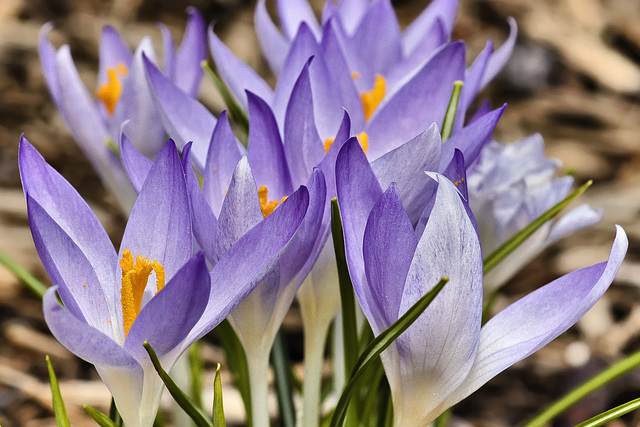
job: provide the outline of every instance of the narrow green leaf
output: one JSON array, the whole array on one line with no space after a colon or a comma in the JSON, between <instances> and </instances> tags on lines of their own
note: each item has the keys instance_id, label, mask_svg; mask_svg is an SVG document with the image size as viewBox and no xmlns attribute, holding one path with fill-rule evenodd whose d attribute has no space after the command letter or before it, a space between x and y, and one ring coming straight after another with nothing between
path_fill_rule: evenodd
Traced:
<instances>
[{"instance_id":1,"label":"narrow green leaf","mask_svg":"<svg viewBox=\"0 0 640 427\"><path fill-rule=\"evenodd\" d=\"M599 427L624 415L639 408L640 408L640 398L638 398L618 406L612 409L602 413L584 422L577 425L576 427Z\"/></svg>"},{"instance_id":2,"label":"narrow green leaf","mask_svg":"<svg viewBox=\"0 0 640 427\"><path fill-rule=\"evenodd\" d=\"M438 284L422 297L401 317L373 340L367 349L359 358L352 372L351 376L347 385L337 404L331 424L332 427L338 427L343 423L347 407L354 388L354 384L362 374L369 364L375 359L396 339L412 324L414 323L440 292L449 280L448 277L443 277Z\"/></svg>"},{"instance_id":3,"label":"narrow green leaf","mask_svg":"<svg viewBox=\"0 0 640 427\"><path fill-rule=\"evenodd\" d=\"M52 365L48 354L45 358L48 370L51 390L52 394L52 400L57 427L70 427L70 424L67 415L63 399L60 390L58 382Z\"/></svg>"},{"instance_id":4,"label":"narrow green leaf","mask_svg":"<svg viewBox=\"0 0 640 427\"><path fill-rule=\"evenodd\" d=\"M345 363L345 372L351 372L357 362L358 350L358 338L356 316L355 300L352 283L350 277L346 257L342 223L340 214L340 210L337 198L331 199L331 227L338 272L341 303L344 353ZM349 421L357 425L357 412L358 414L357 402L353 402L349 416ZM356 387L355 383L352 387Z\"/></svg>"},{"instance_id":5,"label":"narrow green leaf","mask_svg":"<svg viewBox=\"0 0 640 427\"><path fill-rule=\"evenodd\" d=\"M201 348L200 341L196 341L189 347L188 352L190 383L190 396L193 401L199 408L203 408L202 397L203 384L202 380L204 373L204 364L201 357Z\"/></svg>"},{"instance_id":6,"label":"narrow green leaf","mask_svg":"<svg viewBox=\"0 0 640 427\"><path fill-rule=\"evenodd\" d=\"M364 399L364 403L360 419L369 424L375 417L374 412L381 407L378 403L379 387L384 374L384 369L381 362L378 360L374 367L376 369L368 369L369 372L372 372L371 380L366 382L367 386L367 391Z\"/></svg>"},{"instance_id":7,"label":"narrow green leaf","mask_svg":"<svg viewBox=\"0 0 640 427\"><path fill-rule=\"evenodd\" d=\"M99 411L85 404L84 409L100 427L117 427L116 423L106 415Z\"/></svg>"},{"instance_id":8,"label":"narrow green leaf","mask_svg":"<svg viewBox=\"0 0 640 427\"><path fill-rule=\"evenodd\" d=\"M250 389L248 368L246 356L242 345L228 320L224 320L213 330L216 337L220 342L221 346L225 352L225 358L227 366L232 374L234 385L238 390L243 400L247 419L247 426L252 427L252 407Z\"/></svg>"},{"instance_id":9,"label":"narrow green leaf","mask_svg":"<svg viewBox=\"0 0 640 427\"><path fill-rule=\"evenodd\" d=\"M284 340L282 336L282 331L277 332L271 352L271 363L274 374L275 386L281 422L284 427L295 427L296 421L295 409L293 401L293 394L291 364L288 358Z\"/></svg>"},{"instance_id":10,"label":"narrow green leaf","mask_svg":"<svg viewBox=\"0 0 640 427\"><path fill-rule=\"evenodd\" d=\"M484 274L487 273L543 225L548 221L552 219L556 216L568 205L588 188L592 185L593 181L589 180L575 191L560 202L542 214L519 232L508 240L487 257L484 259Z\"/></svg>"},{"instance_id":11,"label":"narrow green leaf","mask_svg":"<svg viewBox=\"0 0 640 427\"><path fill-rule=\"evenodd\" d=\"M113 421L116 426L117 427L123 427L123 421L121 417L115 404L115 401L112 397L111 401L109 413L109 419Z\"/></svg>"},{"instance_id":12,"label":"narrow green leaf","mask_svg":"<svg viewBox=\"0 0 640 427\"><path fill-rule=\"evenodd\" d=\"M239 127L242 134L240 139L243 144L247 146L249 130L249 122L247 113L238 103L218 74L212 69L206 61L202 61L202 66L207 74L214 84L220 93L227 107L229 114L233 120Z\"/></svg>"},{"instance_id":13,"label":"narrow green leaf","mask_svg":"<svg viewBox=\"0 0 640 427\"><path fill-rule=\"evenodd\" d=\"M593 392L601 388L615 380L621 376L640 366L640 351L628 356L612 365L588 380L560 398L530 421L523 427L542 427L548 423L557 416Z\"/></svg>"},{"instance_id":14,"label":"narrow green leaf","mask_svg":"<svg viewBox=\"0 0 640 427\"><path fill-rule=\"evenodd\" d=\"M152 363L166 387L174 399L178 404L190 417L198 427L213 427L213 423L202 410L195 403L190 397L179 388L162 367L158 358L151 346L147 341L144 341L143 346L148 353Z\"/></svg>"},{"instance_id":15,"label":"narrow green leaf","mask_svg":"<svg viewBox=\"0 0 640 427\"><path fill-rule=\"evenodd\" d=\"M224 414L223 401L222 388L220 374L220 364L218 363L216 368L216 372L214 380L214 394L212 414L213 414L212 418L214 427L226 427L225 415Z\"/></svg>"},{"instance_id":16,"label":"narrow green leaf","mask_svg":"<svg viewBox=\"0 0 640 427\"><path fill-rule=\"evenodd\" d=\"M36 278L3 251L0 249L0 264L2 264L40 298L43 297L48 287Z\"/></svg>"},{"instance_id":17,"label":"narrow green leaf","mask_svg":"<svg viewBox=\"0 0 640 427\"><path fill-rule=\"evenodd\" d=\"M434 427L446 427L449 425L449 421L451 417L451 412L452 414L451 408L450 408L446 410L435 420L434 425Z\"/></svg>"},{"instance_id":18,"label":"narrow green leaf","mask_svg":"<svg viewBox=\"0 0 640 427\"><path fill-rule=\"evenodd\" d=\"M462 87L465 83L461 81L455 81L453 84L453 88L452 93L446 112L442 127L441 134L443 143L447 141L451 136L455 119L457 113L459 100L461 92Z\"/></svg>"}]
</instances>

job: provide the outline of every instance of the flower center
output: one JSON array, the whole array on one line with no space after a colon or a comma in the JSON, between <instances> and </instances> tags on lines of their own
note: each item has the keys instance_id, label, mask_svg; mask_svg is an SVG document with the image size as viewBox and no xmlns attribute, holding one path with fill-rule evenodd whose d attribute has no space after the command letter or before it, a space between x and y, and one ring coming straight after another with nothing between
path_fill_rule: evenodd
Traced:
<instances>
[{"instance_id":1,"label":"flower center","mask_svg":"<svg viewBox=\"0 0 640 427\"><path fill-rule=\"evenodd\" d=\"M155 272L156 276L156 280L157 294L165 286L165 276L164 267L155 260L151 262L146 258L136 254L135 263L133 256L129 250L125 249L120 260L120 265L122 272L121 300L124 323L125 337L126 337L133 323L141 311L142 301L145 289L151 272Z\"/></svg>"},{"instance_id":2,"label":"flower center","mask_svg":"<svg viewBox=\"0 0 640 427\"><path fill-rule=\"evenodd\" d=\"M368 147L368 136L366 132L361 132L357 137L358 140L365 154L367 153ZM334 142L335 138L327 138L324 143L324 147L325 153L327 153L331 147Z\"/></svg>"},{"instance_id":3,"label":"flower center","mask_svg":"<svg viewBox=\"0 0 640 427\"><path fill-rule=\"evenodd\" d=\"M109 67L107 70L107 82L100 86L95 95L102 101L110 115L113 114L118 101L121 95L122 89L122 84L119 78L128 76L128 69L123 63L119 63L114 67Z\"/></svg>"},{"instance_id":4,"label":"flower center","mask_svg":"<svg viewBox=\"0 0 640 427\"><path fill-rule=\"evenodd\" d=\"M379 75L376 75L374 86L372 90L361 94L361 98L366 121L369 121L375 110L385 96L386 86L386 82L383 76Z\"/></svg>"},{"instance_id":5,"label":"flower center","mask_svg":"<svg viewBox=\"0 0 640 427\"><path fill-rule=\"evenodd\" d=\"M258 190L259 201L262 213L265 218L274 211L277 206L282 203L287 199L287 196L283 197L281 201L274 200L268 201L268 190L267 186L261 186Z\"/></svg>"}]
</instances>

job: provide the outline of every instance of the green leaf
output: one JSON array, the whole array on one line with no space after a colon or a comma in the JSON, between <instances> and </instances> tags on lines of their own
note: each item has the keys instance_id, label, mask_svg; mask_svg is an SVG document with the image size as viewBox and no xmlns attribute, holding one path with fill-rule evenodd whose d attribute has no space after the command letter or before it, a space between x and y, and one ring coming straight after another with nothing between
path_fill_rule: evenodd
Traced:
<instances>
[{"instance_id":1,"label":"green leaf","mask_svg":"<svg viewBox=\"0 0 640 427\"><path fill-rule=\"evenodd\" d=\"M47 365L49 376L52 395L52 400L57 427L70 427L70 424L67 415L64 403L61 394L58 382L52 365L48 354L45 358Z\"/></svg>"},{"instance_id":2,"label":"green leaf","mask_svg":"<svg viewBox=\"0 0 640 427\"><path fill-rule=\"evenodd\" d=\"M202 410L195 403L190 397L179 388L162 367L158 358L151 346L147 341L144 341L143 346L148 353L152 363L157 372L170 393L179 406L185 411L198 427L213 427L213 423Z\"/></svg>"},{"instance_id":3,"label":"green leaf","mask_svg":"<svg viewBox=\"0 0 640 427\"><path fill-rule=\"evenodd\" d=\"M370 421L374 419L378 416L374 414L377 409L385 408L384 405L379 405L378 393L381 381L384 375L384 369L381 362L378 360L373 369L368 369L368 372L372 373L370 381L366 381L367 386L366 390L366 394L364 398L364 403L360 419L369 424L372 422Z\"/></svg>"},{"instance_id":4,"label":"green leaf","mask_svg":"<svg viewBox=\"0 0 640 427\"><path fill-rule=\"evenodd\" d=\"M640 351L639 351L617 362L577 387L557 400L525 425L525 427L541 427L585 397L615 380L623 375L640 366Z\"/></svg>"},{"instance_id":5,"label":"green leaf","mask_svg":"<svg viewBox=\"0 0 640 427\"><path fill-rule=\"evenodd\" d=\"M373 340L367 349L359 358L352 372L351 376L347 385L337 404L331 423L331 427L337 427L343 424L344 419L349 401L354 389L354 385L367 367L396 339L412 324L414 323L440 292L449 280L448 277L443 277L438 284L417 301L406 313Z\"/></svg>"},{"instance_id":6,"label":"green leaf","mask_svg":"<svg viewBox=\"0 0 640 427\"><path fill-rule=\"evenodd\" d=\"M271 363L274 373L275 387L280 415L280 419L284 427L295 427L296 423L295 407L293 401L293 393L291 363L288 359L284 341L282 335L282 331L277 332L271 352Z\"/></svg>"},{"instance_id":7,"label":"green leaf","mask_svg":"<svg viewBox=\"0 0 640 427\"><path fill-rule=\"evenodd\" d=\"M221 380L220 375L220 370L221 366L218 362L216 369L216 372L214 380L214 394L212 414L213 414L212 418L214 427L226 427L225 414L224 416L223 400Z\"/></svg>"},{"instance_id":8,"label":"green leaf","mask_svg":"<svg viewBox=\"0 0 640 427\"><path fill-rule=\"evenodd\" d=\"M43 297L48 287L36 278L24 268L11 258L4 252L0 249L0 264L4 265L4 266L40 298Z\"/></svg>"},{"instance_id":9,"label":"green leaf","mask_svg":"<svg viewBox=\"0 0 640 427\"><path fill-rule=\"evenodd\" d=\"M638 398L618 406L612 409L602 413L584 422L577 425L576 427L596 427L601 426L639 408L640 408L640 398Z\"/></svg>"},{"instance_id":10,"label":"green leaf","mask_svg":"<svg viewBox=\"0 0 640 427\"><path fill-rule=\"evenodd\" d=\"M109 419L113 421L116 426L117 427L123 427L123 421L121 417L115 404L115 401L112 397L111 401L109 413Z\"/></svg>"},{"instance_id":11,"label":"green leaf","mask_svg":"<svg viewBox=\"0 0 640 427\"><path fill-rule=\"evenodd\" d=\"M207 74L214 84L220 93L227 107L229 114L233 120L239 127L242 134L240 139L243 144L247 146L249 130L249 122L247 113L237 102L225 84L219 76L209 65L206 61L202 61L202 66Z\"/></svg>"},{"instance_id":12,"label":"green leaf","mask_svg":"<svg viewBox=\"0 0 640 427\"><path fill-rule=\"evenodd\" d=\"M228 367L232 375L234 384L238 390L242 398L244 403L248 427L252 427L252 409L250 389L248 368L246 356L244 349L235 332L228 321L224 320L213 331L225 353L225 359Z\"/></svg>"},{"instance_id":13,"label":"green leaf","mask_svg":"<svg viewBox=\"0 0 640 427\"><path fill-rule=\"evenodd\" d=\"M462 87L465 83L461 81L454 81L452 94L447 108L441 131L442 143L446 142L451 136L455 119L457 113L458 105Z\"/></svg>"},{"instance_id":14,"label":"green leaf","mask_svg":"<svg viewBox=\"0 0 640 427\"><path fill-rule=\"evenodd\" d=\"M545 212L516 234L509 239L492 253L484 259L484 275L496 266L501 261L521 244L544 224L556 216L568 205L588 188L594 182L590 180L583 185L563 200Z\"/></svg>"},{"instance_id":15,"label":"green leaf","mask_svg":"<svg viewBox=\"0 0 640 427\"><path fill-rule=\"evenodd\" d=\"M203 384L202 380L204 373L204 365L201 356L201 348L200 341L196 341L189 347L188 352L190 383L190 397L199 408L202 408L202 396Z\"/></svg>"},{"instance_id":16,"label":"green leaf","mask_svg":"<svg viewBox=\"0 0 640 427\"><path fill-rule=\"evenodd\" d=\"M85 404L84 408L85 410L99 426L104 427L117 427L116 423L106 415L99 411Z\"/></svg>"},{"instance_id":17,"label":"green leaf","mask_svg":"<svg viewBox=\"0 0 640 427\"><path fill-rule=\"evenodd\" d=\"M340 214L340 210L337 198L334 197L331 201L331 227L338 272L341 302L343 335L345 366L345 372L351 372L357 362L358 348L358 338L356 316L355 300L353 288L349 273L346 257L342 223ZM350 422L357 424L357 402L354 402L349 417ZM356 387L355 383L352 387Z\"/></svg>"}]
</instances>

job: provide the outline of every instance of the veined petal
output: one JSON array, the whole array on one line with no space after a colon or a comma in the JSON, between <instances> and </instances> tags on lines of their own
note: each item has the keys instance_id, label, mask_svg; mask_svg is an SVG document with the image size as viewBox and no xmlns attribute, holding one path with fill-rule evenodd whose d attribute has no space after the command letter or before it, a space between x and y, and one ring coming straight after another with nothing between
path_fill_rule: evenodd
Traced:
<instances>
[{"instance_id":1,"label":"veined petal","mask_svg":"<svg viewBox=\"0 0 640 427\"><path fill-rule=\"evenodd\" d=\"M292 193L292 184L283 146L277 123L272 111L264 100L250 92L246 92L249 103L249 144L247 157L251 166L258 187L267 186L270 198L274 200L278 200Z\"/></svg>"},{"instance_id":2,"label":"veined petal","mask_svg":"<svg viewBox=\"0 0 640 427\"><path fill-rule=\"evenodd\" d=\"M218 72L220 76L236 99L244 109L248 109L248 101L245 92L247 90L256 94L270 104L273 98L273 91L263 79L248 65L234 55L218 37L213 30L213 25L210 25L208 31L209 48Z\"/></svg>"},{"instance_id":3,"label":"veined petal","mask_svg":"<svg viewBox=\"0 0 640 427\"><path fill-rule=\"evenodd\" d=\"M421 213L430 197L427 197L433 192L435 185L434 181L423 172L428 171L436 171L439 165L440 152L442 144L438 128L434 123L425 131L416 137L397 148L385 154L372 162L371 167L382 188L387 188L392 182L396 182L399 194L406 211L414 225L418 220Z\"/></svg>"},{"instance_id":4,"label":"veined petal","mask_svg":"<svg viewBox=\"0 0 640 427\"><path fill-rule=\"evenodd\" d=\"M418 320L412 325L395 342L400 362L400 378L389 377L394 399L395 420L402 420L402 425L426 425L435 418L433 412L444 399L459 386L471 368L475 357L480 329L482 305L482 256L480 244L473 224L454 185L446 178L439 176L434 205L424 231L418 243L407 276L397 317L401 315L445 276L449 277L449 282ZM400 384L400 390L393 390L395 384ZM402 399L396 399L399 391Z\"/></svg>"},{"instance_id":5,"label":"veined petal","mask_svg":"<svg viewBox=\"0 0 640 427\"><path fill-rule=\"evenodd\" d=\"M170 137L175 139L180 148L184 147L188 141L193 141L194 145L192 149L196 167L200 170L204 168L207 150L207 145L211 139L211 135L216 123L216 119L204 106L181 90L172 82L166 78L158 68L148 59L143 57L148 79L152 93L158 104L163 125Z\"/></svg>"},{"instance_id":6,"label":"veined petal","mask_svg":"<svg viewBox=\"0 0 640 427\"><path fill-rule=\"evenodd\" d=\"M441 127L449 101L454 81L463 79L465 60L465 46L460 42L455 42L446 45L438 51L424 67L415 74L394 93L388 94L373 114L368 125L365 129L369 136L369 150L367 154L370 159L374 159L414 137L435 121Z\"/></svg>"},{"instance_id":7,"label":"veined petal","mask_svg":"<svg viewBox=\"0 0 640 427\"><path fill-rule=\"evenodd\" d=\"M261 49L267 60L271 69L276 76L280 74L285 60L289 45L289 42L280 32L269 15L266 6L266 0L258 0L254 17L254 22Z\"/></svg>"},{"instance_id":8,"label":"veined petal","mask_svg":"<svg viewBox=\"0 0 640 427\"><path fill-rule=\"evenodd\" d=\"M434 0L429 5L417 18L413 20L405 30L403 36L403 48L405 55L412 55L414 51L420 47L420 43L424 40L425 31L430 30L436 21L441 21L445 32L449 38L453 32L454 24L459 4L458 0Z\"/></svg>"},{"instance_id":9,"label":"veined petal","mask_svg":"<svg viewBox=\"0 0 640 427\"><path fill-rule=\"evenodd\" d=\"M336 188L336 175L335 171L336 165L336 159L340 150L345 142L348 140L351 132L351 123L349 114L345 111L343 113L343 120L331 146L318 166L319 169L323 171L327 188L327 197L330 201L333 197L337 197Z\"/></svg>"},{"instance_id":10,"label":"veined petal","mask_svg":"<svg viewBox=\"0 0 640 427\"><path fill-rule=\"evenodd\" d=\"M213 131L207 155L207 160L203 176L203 191L205 198L211 207L215 215L219 215L225 196L230 184L234 170L243 153L240 150L239 144L234 135L227 117L226 111L223 111L220 115Z\"/></svg>"},{"instance_id":11,"label":"veined petal","mask_svg":"<svg viewBox=\"0 0 640 427\"><path fill-rule=\"evenodd\" d=\"M245 156L236 165L230 185L219 215L213 243L214 258L209 261L215 263L246 233L263 220L256 184L250 166Z\"/></svg>"},{"instance_id":12,"label":"veined petal","mask_svg":"<svg viewBox=\"0 0 640 427\"><path fill-rule=\"evenodd\" d=\"M493 377L514 363L530 355L565 331L589 310L608 288L621 265L628 247L628 240L622 227L616 226L616 235L608 261L578 270L561 277L512 304L494 317L482 328L477 356L469 375L457 390L448 397L442 408L443 410L465 398Z\"/></svg>"},{"instance_id":13,"label":"veined petal","mask_svg":"<svg viewBox=\"0 0 640 427\"><path fill-rule=\"evenodd\" d=\"M159 262L164 268L167 282L191 256L193 251L189 204L181 162L175 144L170 139L160 152L150 171L133 208L123 236L119 255L120 259L124 250L128 249L133 256L140 255ZM121 269L115 262L112 268ZM121 278L120 273L115 276Z\"/></svg>"},{"instance_id":14,"label":"veined petal","mask_svg":"<svg viewBox=\"0 0 640 427\"><path fill-rule=\"evenodd\" d=\"M293 183L300 185L306 183L310 176L312 171L324 158L323 144L317 131L314 114L313 98L309 73L309 61L302 71L293 89L287 109L284 125L284 151L291 173Z\"/></svg>"},{"instance_id":15,"label":"veined petal","mask_svg":"<svg viewBox=\"0 0 640 427\"><path fill-rule=\"evenodd\" d=\"M187 10L189 16L184 36L176 55L176 61L175 65L176 69L175 80L177 86L183 91L193 97L197 96L203 73L201 63L207 59L207 52L205 38L205 23L199 12L193 7L188 7Z\"/></svg>"}]
</instances>

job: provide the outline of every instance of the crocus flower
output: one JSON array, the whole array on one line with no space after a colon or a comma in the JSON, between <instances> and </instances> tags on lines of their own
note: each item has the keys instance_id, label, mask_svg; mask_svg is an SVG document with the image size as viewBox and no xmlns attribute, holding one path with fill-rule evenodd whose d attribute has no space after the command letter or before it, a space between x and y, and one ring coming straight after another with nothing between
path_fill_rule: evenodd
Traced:
<instances>
[{"instance_id":1,"label":"crocus flower","mask_svg":"<svg viewBox=\"0 0 640 427\"><path fill-rule=\"evenodd\" d=\"M124 213L128 215L135 199L135 194L129 183L116 153L122 122L128 119L127 133L134 145L146 156L153 160L166 140L164 131L147 86L142 61L143 52L155 62L155 55L150 37L145 37L133 54L125 42L112 26L104 26L99 51L98 89L92 94L84 86L71 57L69 46L65 45L56 50L47 38L52 24L45 24L40 33L39 52L45 80L52 98L74 138L109 190L116 198ZM196 96L202 75L201 61L206 58L204 21L195 9L189 8L189 20L183 41L176 53L170 31L164 25L160 26L164 41L164 74L191 97Z\"/></svg>"},{"instance_id":2,"label":"crocus flower","mask_svg":"<svg viewBox=\"0 0 640 427\"><path fill-rule=\"evenodd\" d=\"M469 203L476 219L485 256L490 254L507 240L550 208L564 199L569 193L574 180L571 176L556 177L556 171L561 165L557 160L545 158L543 139L538 133L511 144L503 144L493 141L485 147L468 177ZM584 204L568 212L556 221L549 221L504 260L488 273L484 280L485 292L490 292L502 285L530 260L545 248L556 241L578 230L589 227L600 221L602 214L602 209L595 210Z\"/></svg>"},{"instance_id":3,"label":"crocus flower","mask_svg":"<svg viewBox=\"0 0 640 427\"><path fill-rule=\"evenodd\" d=\"M445 410L466 397L503 370L537 350L574 324L598 299L610 285L626 253L628 242L624 232L619 226L608 261L567 274L514 303L482 326L482 250L474 221L454 184L440 175L435 175L438 187L425 214L428 218L421 233L414 228L404 208L396 185L392 183L384 193L359 146L350 141L341 150L337 163L337 187L343 222L348 265L357 297L375 334L381 333L446 275L450 281L427 309L381 356L391 390L394 408L395 426L426 426Z\"/></svg>"},{"instance_id":4,"label":"crocus flower","mask_svg":"<svg viewBox=\"0 0 640 427\"><path fill-rule=\"evenodd\" d=\"M308 206L308 193L304 187L295 193L270 217L246 233L225 253L210 273L202 253L194 256L190 204L184 170L173 141L168 142L158 155L148 174L133 208L118 253L113 247L106 233L88 206L66 180L50 167L24 138L20 146L20 167L29 213L29 220L37 250L54 285L44 296L45 319L55 337L74 354L93 364L109 389L127 426L151 426L155 417L163 386L141 344L147 339L156 351L163 366L169 370L182 352L226 317L271 271L271 266L279 261L299 228ZM57 303L56 292L64 304L64 308Z\"/></svg>"}]
</instances>

